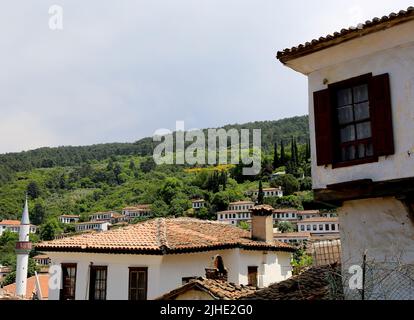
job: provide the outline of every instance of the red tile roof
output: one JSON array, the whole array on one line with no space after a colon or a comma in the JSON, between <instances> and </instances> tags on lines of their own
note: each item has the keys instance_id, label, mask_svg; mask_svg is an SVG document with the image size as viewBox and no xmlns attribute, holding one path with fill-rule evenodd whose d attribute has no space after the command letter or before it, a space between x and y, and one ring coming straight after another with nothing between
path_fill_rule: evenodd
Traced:
<instances>
[{"instance_id":1,"label":"red tile roof","mask_svg":"<svg viewBox=\"0 0 414 320\"><path fill-rule=\"evenodd\" d=\"M174 300L182 294L187 292L191 290L197 290L205 292L209 294L213 299L218 300L236 300L244 296L252 294L257 290L255 287L246 286L242 285L236 285L223 280L217 280L202 278L200 277L170 292L165 294L156 300Z\"/></svg>"},{"instance_id":2,"label":"red tile roof","mask_svg":"<svg viewBox=\"0 0 414 320\"><path fill-rule=\"evenodd\" d=\"M115 229L104 232L95 232L39 243L35 246L39 251L88 252L146 254L161 254L195 252L231 248L242 248L247 250L294 251L293 247L278 241L270 243L252 240L250 232L233 226L214 221L206 221L189 218L157 218L138 223L134 225Z\"/></svg>"},{"instance_id":3,"label":"red tile roof","mask_svg":"<svg viewBox=\"0 0 414 320\"><path fill-rule=\"evenodd\" d=\"M342 280L340 266L336 264L317 267L312 267L298 275L294 276L287 280L271 285L266 288L258 290L252 294L239 298L242 300L339 300L343 299L342 286Z\"/></svg>"},{"instance_id":4,"label":"red tile roof","mask_svg":"<svg viewBox=\"0 0 414 320\"><path fill-rule=\"evenodd\" d=\"M0 225L20 225L20 221L18 220L2 220L0 223Z\"/></svg>"},{"instance_id":5,"label":"red tile roof","mask_svg":"<svg viewBox=\"0 0 414 320\"><path fill-rule=\"evenodd\" d=\"M254 202L252 201L238 201L237 202L233 202L229 203L229 205L233 205L248 204L254 204Z\"/></svg>"},{"instance_id":6,"label":"red tile roof","mask_svg":"<svg viewBox=\"0 0 414 320\"><path fill-rule=\"evenodd\" d=\"M357 27L353 27L341 30L325 37L321 37L297 46L295 47L285 49L277 53L277 57L283 64L289 61L339 44L365 35L386 29L391 27L414 19L414 7L409 7L406 11L402 10L397 13L392 13L387 16L383 16L382 18L374 18L370 21L367 21L363 24L361 24Z\"/></svg>"},{"instance_id":7,"label":"red tile roof","mask_svg":"<svg viewBox=\"0 0 414 320\"><path fill-rule=\"evenodd\" d=\"M290 233L274 233L274 237L277 238L302 238L304 237L309 238L311 237L311 233L307 232L294 232Z\"/></svg>"},{"instance_id":8,"label":"red tile roof","mask_svg":"<svg viewBox=\"0 0 414 320\"><path fill-rule=\"evenodd\" d=\"M43 299L48 299L48 291L49 285L48 287L49 274L38 274L42 296ZM25 298L28 299L32 299L34 293L36 293L36 278L37 277L33 276L27 279L27 283L26 294ZM15 295L16 288L16 284L14 283L9 285L8 285L3 288L5 292L7 292L10 294Z\"/></svg>"},{"instance_id":9,"label":"red tile roof","mask_svg":"<svg viewBox=\"0 0 414 320\"><path fill-rule=\"evenodd\" d=\"M148 210L152 207L151 206L150 204L142 204L138 205L125 207L121 210Z\"/></svg>"}]
</instances>

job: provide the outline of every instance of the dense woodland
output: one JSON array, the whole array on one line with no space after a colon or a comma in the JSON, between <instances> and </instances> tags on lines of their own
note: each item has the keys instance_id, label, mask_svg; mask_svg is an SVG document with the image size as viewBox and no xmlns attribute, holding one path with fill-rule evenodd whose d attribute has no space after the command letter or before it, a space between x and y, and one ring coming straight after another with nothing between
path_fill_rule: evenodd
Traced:
<instances>
[{"instance_id":1,"label":"dense woodland","mask_svg":"<svg viewBox=\"0 0 414 320\"><path fill-rule=\"evenodd\" d=\"M35 241L39 239L48 240L63 232L73 232L73 226L61 225L56 218L62 214L81 214L81 221L87 221L90 213L111 210L118 210L127 205L150 203L155 216L194 216L201 219L215 219L215 212L227 209L229 202L247 199L246 191L271 186L282 186L286 195L282 198L268 198L263 201L275 207L313 208L319 204L313 203L310 174L310 149L308 141L308 118L304 116L276 121L257 122L223 127L227 129L234 128L262 129L262 170L258 176L242 176L243 165L230 165L193 167L174 165L163 165L157 166L152 158L152 151L155 146L151 138L146 138L133 143L117 143L80 147L43 148L32 151L0 155L0 219L20 219L25 193L29 195L30 222L40 226L39 234L33 236ZM0 253L0 264L12 265L14 256L10 250L16 238L8 233L4 233L0 240L0 244L5 243ZM191 208L191 199L204 198L207 202L207 206L195 213ZM286 171L287 175L277 176L273 173Z\"/></svg>"}]
</instances>

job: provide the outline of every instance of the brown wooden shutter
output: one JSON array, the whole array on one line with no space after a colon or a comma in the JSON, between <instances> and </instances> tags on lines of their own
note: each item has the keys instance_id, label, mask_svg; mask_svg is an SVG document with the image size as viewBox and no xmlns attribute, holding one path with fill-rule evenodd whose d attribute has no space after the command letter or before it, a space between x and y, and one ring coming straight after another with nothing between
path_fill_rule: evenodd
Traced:
<instances>
[{"instance_id":1,"label":"brown wooden shutter","mask_svg":"<svg viewBox=\"0 0 414 320\"><path fill-rule=\"evenodd\" d=\"M316 142L317 164L319 166L327 165L333 163L333 150L332 109L329 89L325 89L325 90L314 92L313 96L314 100L314 108L315 128Z\"/></svg>"},{"instance_id":2,"label":"brown wooden shutter","mask_svg":"<svg viewBox=\"0 0 414 320\"><path fill-rule=\"evenodd\" d=\"M372 77L369 83L369 91L370 109L372 121L372 128L374 151L376 156L382 156L394 154L394 143L392 117L391 100L390 90L389 75L387 74L384 74Z\"/></svg>"}]
</instances>

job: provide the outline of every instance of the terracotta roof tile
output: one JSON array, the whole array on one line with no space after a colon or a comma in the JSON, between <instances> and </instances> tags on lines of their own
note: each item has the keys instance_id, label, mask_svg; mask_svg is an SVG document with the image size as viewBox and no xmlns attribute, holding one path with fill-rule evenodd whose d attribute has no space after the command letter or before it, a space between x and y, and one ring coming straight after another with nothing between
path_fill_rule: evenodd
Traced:
<instances>
[{"instance_id":1,"label":"terracotta roof tile","mask_svg":"<svg viewBox=\"0 0 414 320\"><path fill-rule=\"evenodd\" d=\"M342 291L340 289L342 286L342 280L339 265L332 265L317 267L313 267L296 276L291 277L291 278L263 289L258 290L254 293L240 298L243 300L326 300L341 299L342 295Z\"/></svg>"},{"instance_id":2,"label":"terracotta roof tile","mask_svg":"<svg viewBox=\"0 0 414 320\"><path fill-rule=\"evenodd\" d=\"M38 274L40 286L42 294L43 299L48 299L48 291L49 285L48 287L49 274ZM25 299L32 299L34 293L36 293L36 278L37 277L33 276L27 279L27 281L26 294ZM3 287L4 291L10 294L15 295L16 288L16 284L14 283Z\"/></svg>"},{"instance_id":3,"label":"terracotta roof tile","mask_svg":"<svg viewBox=\"0 0 414 320\"><path fill-rule=\"evenodd\" d=\"M157 300L173 300L181 294L193 289L197 289L209 293L215 300L236 300L244 296L249 295L254 293L257 289L254 287L239 285L222 280L217 280L202 278L198 278L158 298Z\"/></svg>"},{"instance_id":4,"label":"terracotta roof tile","mask_svg":"<svg viewBox=\"0 0 414 320\"><path fill-rule=\"evenodd\" d=\"M243 248L249 250L294 251L294 248L281 242L275 241L271 244L252 240L249 231L215 221L206 221L189 218L157 218L133 225L104 232L95 232L73 236L51 241L38 243L36 248L41 251L63 251L86 252L129 253L136 253L162 254L203 251L226 248Z\"/></svg>"},{"instance_id":5,"label":"terracotta roof tile","mask_svg":"<svg viewBox=\"0 0 414 320\"><path fill-rule=\"evenodd\" d=\"M387 16L383 16L382 18L374 18L370 21L360 24L356 27L344 28L339 32L335 32L331 35L314 39L309 42L291 48L287 48L277 53L277 57L283 64L289 61L335 45L347 41L354 39L361 36L389 28L397 24L405 22L414 19L414 7L409 7L406 11L402 10L397 13L392 13Z\"/></svg>"},{"instance_id":6,"label":"terracotta roof tile","mask_svg":"<svg viewBox=\"0 0 414 320\"><path fill-rule=\"evenodd\" d=\"M2 220L0 223L0 225L20 225L20 221L18 220Z\"/></svg>"}]
</instances>

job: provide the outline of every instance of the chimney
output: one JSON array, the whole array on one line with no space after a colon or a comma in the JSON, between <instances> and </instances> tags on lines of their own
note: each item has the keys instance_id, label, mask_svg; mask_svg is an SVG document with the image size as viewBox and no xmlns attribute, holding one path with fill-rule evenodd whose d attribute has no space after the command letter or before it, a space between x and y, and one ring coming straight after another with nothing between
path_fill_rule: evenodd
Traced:
<instances>
[{"instance_id":1,"label":"chimney","mask_svg":"<svg viewBox=\"0 0 414 320\"><path fill-rule=\"evenodd\" d=\"M266 205L260 205L254 207L251 209L252 215L251 230L251 234L252 240L263 241L263 242L272 243L274 239L273 238L273 207Z\"/></svg>"}]
</instances>

